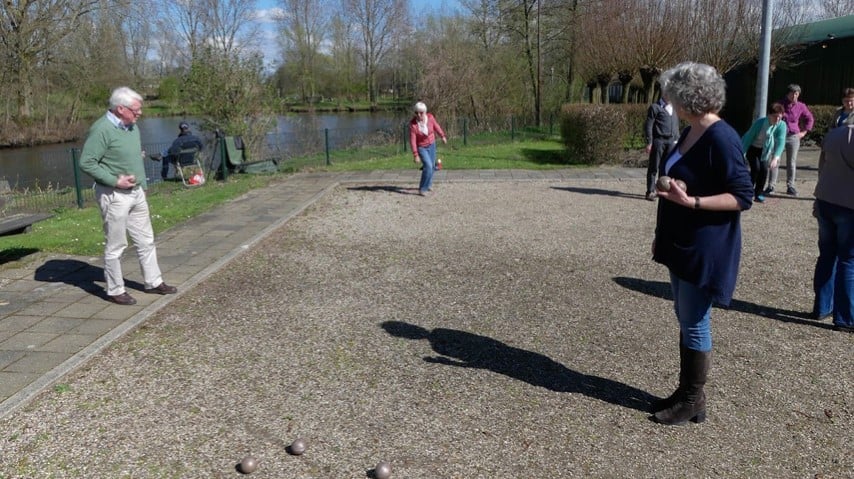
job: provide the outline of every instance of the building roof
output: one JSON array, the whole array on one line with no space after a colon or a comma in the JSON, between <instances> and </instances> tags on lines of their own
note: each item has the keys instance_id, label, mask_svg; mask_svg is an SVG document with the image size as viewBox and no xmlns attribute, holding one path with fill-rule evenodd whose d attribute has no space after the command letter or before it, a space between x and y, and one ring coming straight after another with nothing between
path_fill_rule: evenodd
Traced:
<instances>
[{"instance_id":1,"label":"building roof","mask_svg":"<svg viewBox=\"0 0 854 479\"><path fill-rule=\"evenodd\" d=\"M780 31L791 34L791 37L785 42L791 44L807 44L836 39L843 38L854 37L854 15L849 15L785 28Z\"/></svg>"}]
</instances>

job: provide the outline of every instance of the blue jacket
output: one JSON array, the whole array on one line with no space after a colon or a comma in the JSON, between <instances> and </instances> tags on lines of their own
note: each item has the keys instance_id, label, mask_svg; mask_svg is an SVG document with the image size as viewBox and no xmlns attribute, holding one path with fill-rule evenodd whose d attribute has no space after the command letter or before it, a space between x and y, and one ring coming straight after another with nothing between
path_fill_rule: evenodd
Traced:
<instances>
[{"instance_id":1,"label":"blue jacket","mask_svg":"<svg viewBox=\"0 0 854 479\"><path fill-rule=\"evenodd\" d=\"M741 243L740 211L719 211L697 210L661 199L658 207L653 260L666 266L678 277L707 291L715 302L725 306L730 303L735 287L740 263ZM742 211L751 208L754 191L748 167L744 159L740 137L725 121L718 121L709 127L695 144L665 173L671 177L685 181L689 196L708 196L728 192L735 196ZM677 148L682 144L689 128L682 135Z\"/></svg>"}]
</instances>

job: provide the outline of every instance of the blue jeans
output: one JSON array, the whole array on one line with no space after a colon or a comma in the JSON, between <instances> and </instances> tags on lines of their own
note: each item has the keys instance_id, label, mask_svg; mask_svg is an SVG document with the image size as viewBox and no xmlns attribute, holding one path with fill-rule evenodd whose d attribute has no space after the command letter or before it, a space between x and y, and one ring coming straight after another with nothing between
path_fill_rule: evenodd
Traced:
<instances>
[{"instance_id":1,"label":"blue jeans","mask_svg":"<svg viewBox=\"0 0 854 479\"><path fill-rule=\"evenodd\" d=\"M813 313L819 317L832 313L834 325L854 327L854 210L837 205L817 200L816 208L819 230L819 237L818 241L819 253L814 272L814 288L815 296Z\"/></svg>"},{"instance_id":2,"label":"blue jeans","mask_svg":"<svg viewBox=\"0 0 854 479\"><path fill-rule=\"evenodd\" d=\"M674 309L680 325L680 334L685 347L692 350L704 352L712 351L711 326L711 315L712 300L710 295L698 287L679 278L670 272L671 286L674 298Z\"/></svg>"},{"instance_id":3,"label":"blue jeans","mask_svg":"<svg viewBox=\"0 0 854 479\"><path fill-rule=\"evenodd\" d=\"M436 145L435 142L425 147L418 147L417 149L423 167L419 186L419 190L421 193L425 193L431 189L435 165L436 163Z\"/></svg>"}]
</instances>

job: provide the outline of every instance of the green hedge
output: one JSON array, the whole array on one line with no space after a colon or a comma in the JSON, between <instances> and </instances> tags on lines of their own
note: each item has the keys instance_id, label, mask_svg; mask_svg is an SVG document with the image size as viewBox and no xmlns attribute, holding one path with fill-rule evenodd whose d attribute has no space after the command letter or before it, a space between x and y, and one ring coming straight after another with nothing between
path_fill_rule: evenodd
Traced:
<instances>
[{"instance_id":1,"label":"green hedge","mask_svg":"<svg viewBox=\"0 0 854 479\"><path fill-rule=\"evenodd\" d=\"M574 163L591 164L617 164L622 165L632 161L638 150L645 146L643 128L648 106L639 104L598 105L594 104L568 104L561 107L560 126L562 139Z\"/></svg>"}]
</instances>

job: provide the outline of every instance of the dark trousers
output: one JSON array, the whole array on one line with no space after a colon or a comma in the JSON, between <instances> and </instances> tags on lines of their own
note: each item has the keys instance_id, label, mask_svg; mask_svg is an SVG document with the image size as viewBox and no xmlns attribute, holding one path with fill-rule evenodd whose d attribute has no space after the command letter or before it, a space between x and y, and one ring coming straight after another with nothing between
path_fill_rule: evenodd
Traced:
<instances>
[{"instance_id":1,"label":"dark trousers","mask_svg":"<svg viewBox=\"0 0 854 479\"><path fill-rule=\"evenodd\" d=\"M746 159L750 169L751 179L754 185L755 195L756 196L763 194L769 173L769 163L761 161L762 149L751 145L746 152Z\"/></svg>"},{"instance_id":2,"label":"dark trousers","mask_svg":"<svg viewBox=\"0 0 854 479\"><path fill-rule=\"evenodd\" d=\"M657 179L659 171L664 166L662 163L669 155L672 151L675 145L671 139L655 138L652 143L652 147L649 156L647 172L647 183L646 192L647 194L655 191L655 183Z\"/></svg>"}]
</instances>

